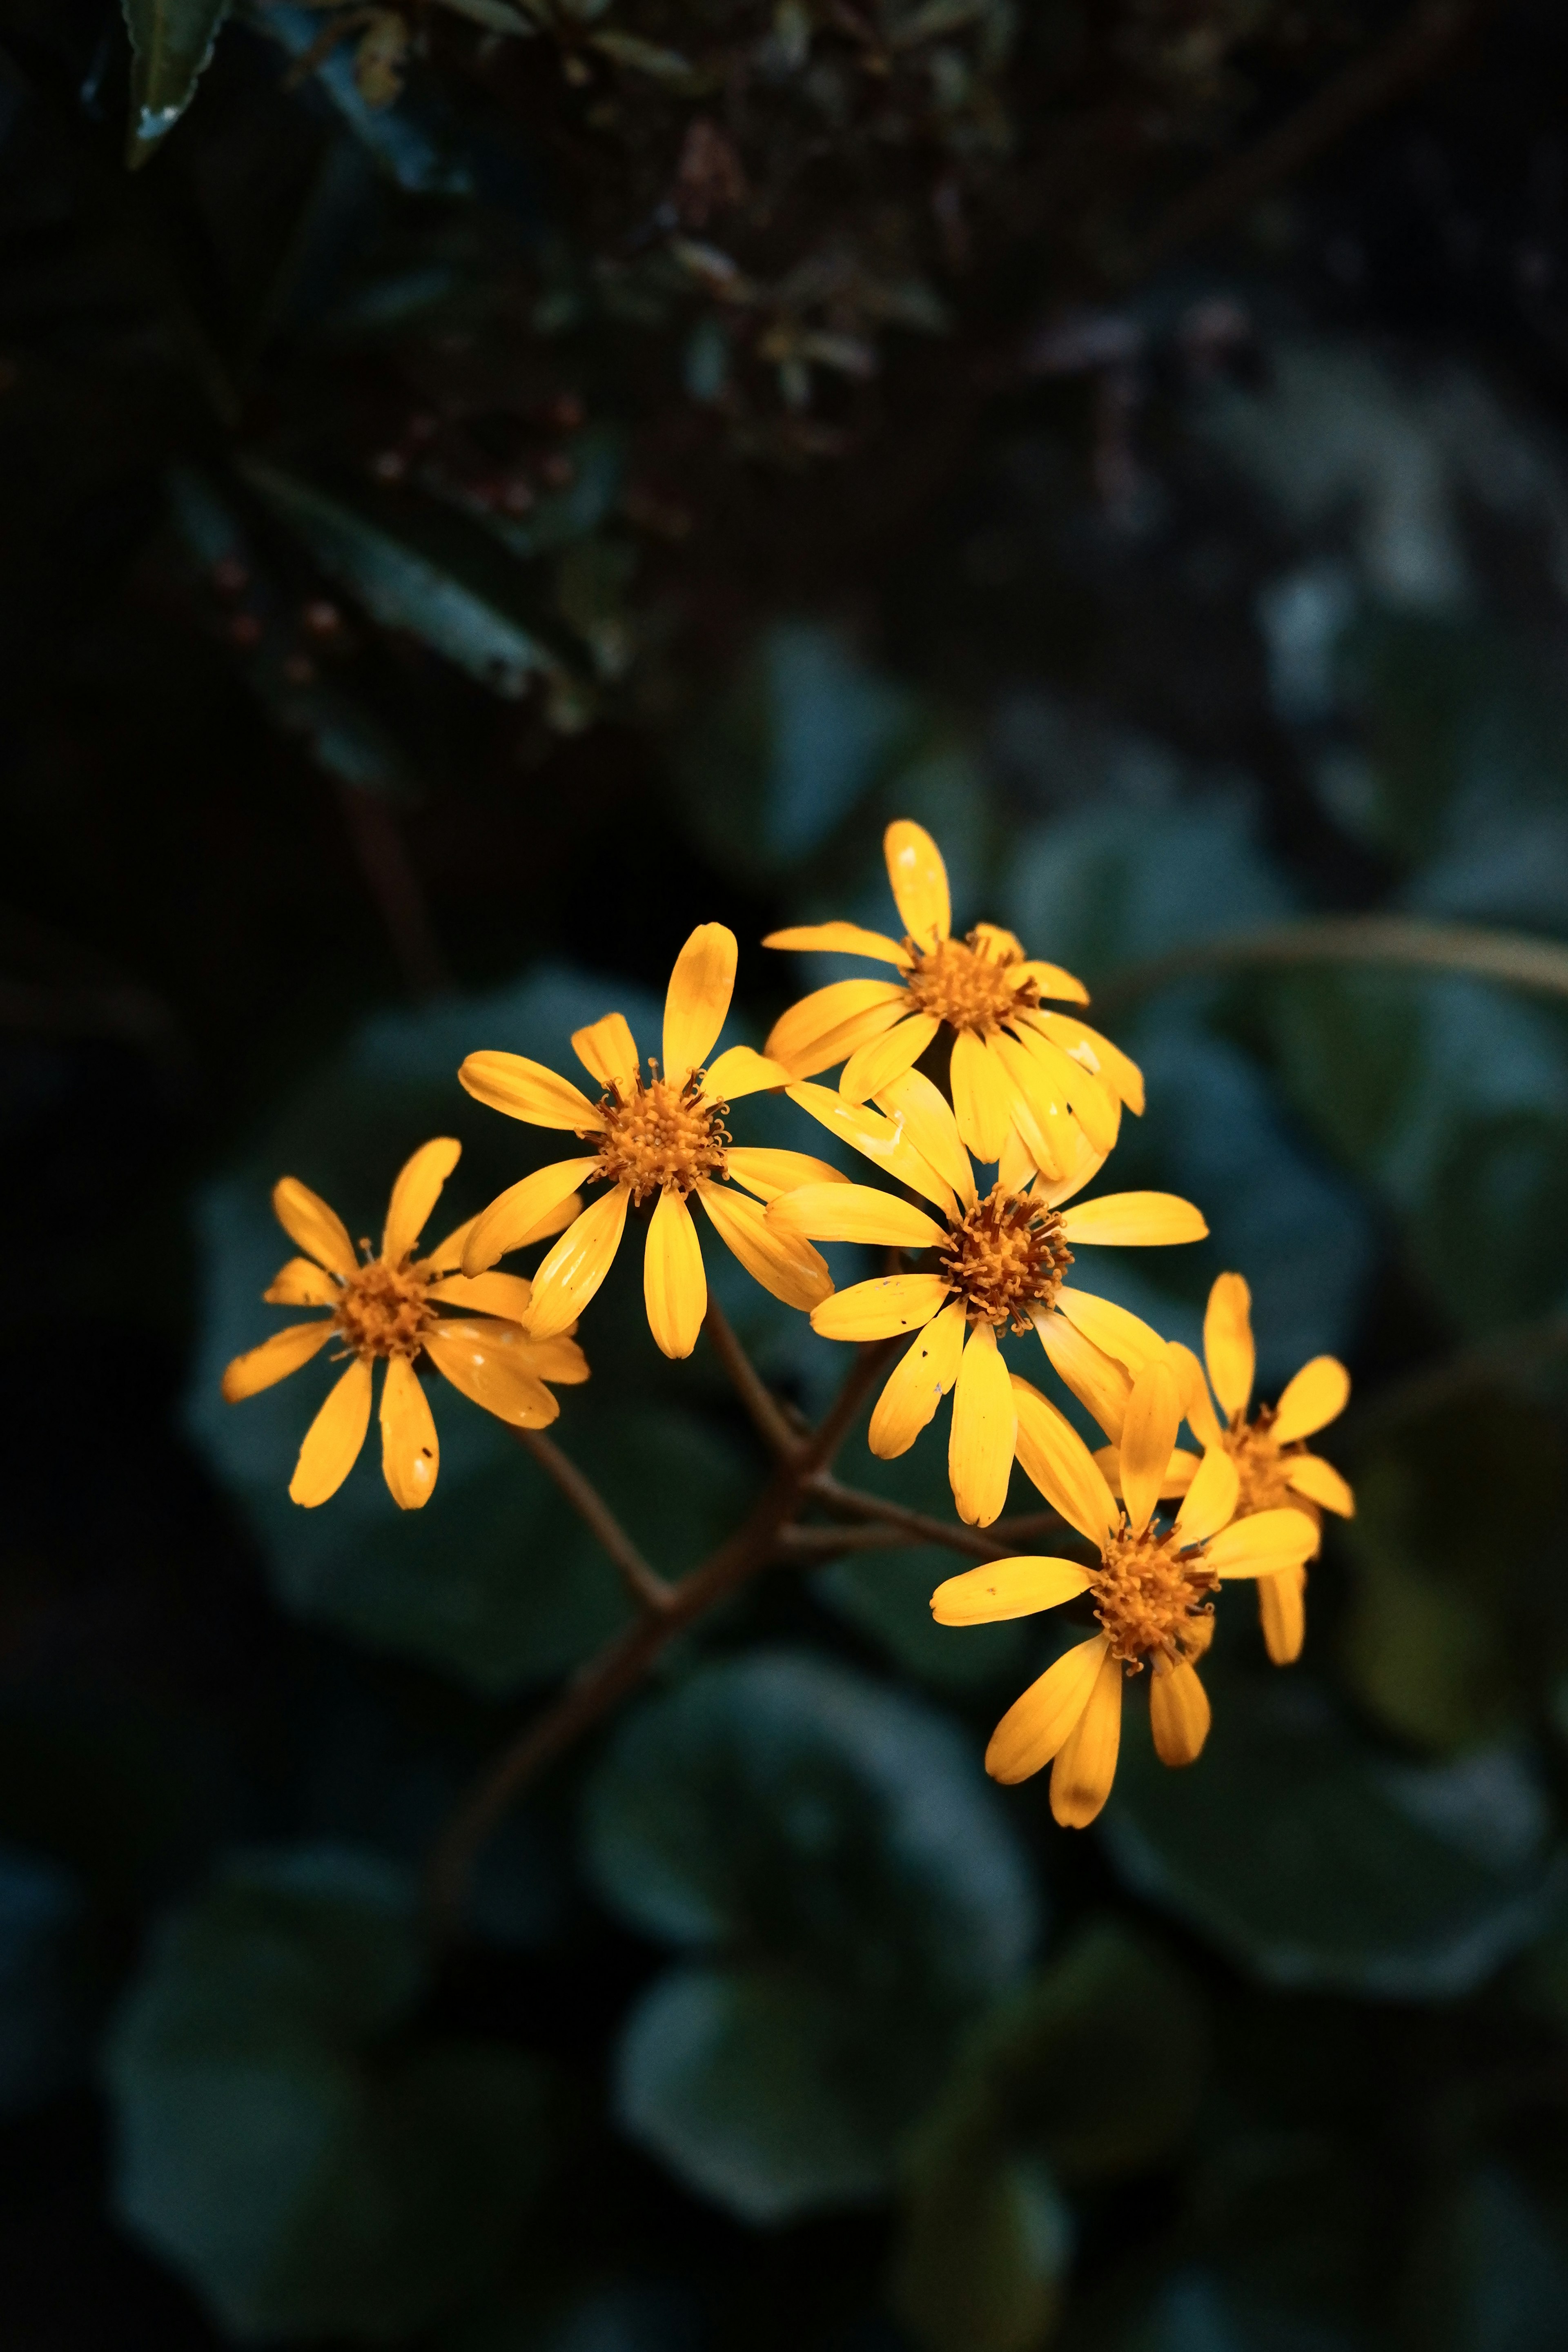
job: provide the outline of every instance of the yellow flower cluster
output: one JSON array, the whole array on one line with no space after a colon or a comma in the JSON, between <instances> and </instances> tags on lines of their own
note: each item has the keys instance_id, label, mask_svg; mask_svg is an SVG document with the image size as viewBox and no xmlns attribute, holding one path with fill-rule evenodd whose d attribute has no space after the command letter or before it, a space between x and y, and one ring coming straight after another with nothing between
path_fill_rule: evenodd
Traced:
<instances>
[{"instance_id":1,"label":"yellow flower cluster","mask_svg":"<svg viewBox=\"0 0 1568 2352\"><path fill-rule=\"evenodd\" d=\"M1002 1718L986 1755L994 1777L1017 1782L1051 1763L1050 1804L1060 1823L1083 1826L1102 1808L1115 1775L1123 1684L1146 1671L1154 1746L1167 1764L1189 1764L1203 1748L1210 1715L1199 1675L1222 1582L1255 1580L1268 1654L1289 1664L1302 1646L1307 1563L1321 1545L1321 1511L1352 1512L1350 1487L1302 1443L1342 1411L1350 1386L1342 1366L1319 1358L1249 1419L1254 1364L1248 1288L1238 1274L1221 1274L1207 1304L1204 1363L1074 1277L1080 1250L1192 1243L1208 1231L1193 1204L1160 1192L1084 1194L1117 1142L1122 1111L1142 1112L1142 1074L1112 1043L1058 1005L1088 1003L1082 983L994 924L952 937L946 868L929 834L900 821L884 841L901 938L837 921L772 933L769 948L857 953L891 976L842 981L806 995L778 1020L762 1054L737 1044L713 1056L731 1009L738 942L721 923L700 925L677 957L666 996L660 1055L643 1062L625 1016L612 1011L572 1038L595 1092L521 1054L479 1050L457 1073L469 1095L514 1119L575 1137L579 1152L526 1175L423 1258L416 1246L460 1147L441 1138L416 1151L395 1182L379 1254L357 1254L335 1213L292 1177L275 1188L277 1215L300 1249L264 1296L325 1314L285 1328L228 1367L224 1393L237 1400L280 1380L336 1339L349 1362L308 1431L289 1491L304 1506L323 1503L347 1477L368 1430L374 1362L386 1362L380 1412L384 1478L401 1507L422 1507L437 1480L437 1432L418 1374L425 1363L503 1422L539 1430L560 1412L551 1387L589 1376L573 1333L606 1277L634 1211L644 1214L643 1292L654 1341L671 1359L691 1354L709 1307L700 1235L691 1202L749 1274L828 1338L861 1343L908 1338L870 1415L869 1445L883 1459L908 1452L952 1392L948 1465L958 1517L984 1529L1003 1513L1015 1461L1092 1556L996 1558L942 1584L931 1602L938 1622L957 1626L1018 1617L1085 1597L1100 1630L1060 1657ZM883 1178L863 1185L813 1154L735 1142L731 1106L762 1091L780 1092ZM1006 1363L998 1341L1007 1332L1037 1335L1047 1363L1105 1434L1092 1454L1064 1412ZM838 1290L816 1244L849 1242L887 1250L888 1271ZM552 1244L531 1278L495 1270L500 1258L544 1239Z\"/></svg>"}]
</instances>

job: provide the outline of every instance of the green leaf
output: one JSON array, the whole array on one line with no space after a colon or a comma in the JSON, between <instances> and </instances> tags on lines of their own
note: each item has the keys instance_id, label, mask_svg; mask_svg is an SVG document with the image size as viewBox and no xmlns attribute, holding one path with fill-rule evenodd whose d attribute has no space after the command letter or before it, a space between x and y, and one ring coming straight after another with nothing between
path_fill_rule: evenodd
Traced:
<instances>
[{"instance_id":1,"label":"green leaf","mask_svg":"<svg viewBox=\"0 0 1568 2352\"><path fill-rule=\"evenodd\" d=\"M1568 2337L1568 2257L1564 2253L1563 2213L1544 2210L1513 2172L1496 2163L1481 2164L1434 2203L1415 2250L1406 2284L1405 2317L1410 2341L1428 2352L1556 2352Z\"/></svg>"},{"instance_id":2,"label":"green leaf","mask_svg":"<svg viewBox=\"0 0 1568 2352\"><path fill-rule=\"evenodd\" d=\"M503 698L519 698L535 677L552 677L569 668L552 637L547 616L533 610L528 588L489 535L450 510L403 497L350 501L268 461L252 457L240 468L250 484L304 541L322 569L356 596L382 626L406 630Z\"/></svg>"},{"instance_id":3,"label":"green leaf","mask_svg":"<svg viewBox=\"0 0 1568 2352\"><path fill-rule=\"evenodd\" d=\"M712 1959L660 1981L634 2012L620 2055L619 2102L628 2127L685 2178L745 2218L772 2220L868 2195L889 2179L897 2135L930 2094L962 2020L1016 1977L1036 1931L1035 1893L965 1736L923 1708L847 1670L804 1655L773 1652L710 1666L627 1724L590 1789L585 1823L589 1865L608 1900L642 1930Z\"/></svg>"},{"instance_id":4,"label":"green leaf","mask_svg":"<svg viewBox=\"0 0 1568 2352\"><path fill-rule=\"evenodd\" d=\"M217 33L228 11L229 0L121 0L133 51L127 160L133 169L146 161L188 106L199 77L210 58Z\"/></svg>"},{"instance_id":5,"label":"green leaf","mask_svg":"<svg viewBox=\"0 0 1568 2352\"><path fill-rule=\"evenodd\" d=\"M545 2085L537 2063L510 2048L458 2043L411 2044L403 2033L423 1985L423 1959L410 1887L384 1864L348 1849L312 1848L233 1860L211 1890L167 1922L114 2030L108 2063L120 2136L115 2201L124 2221L184 2273L231 2331L247 2337L331 2334L374 2340L415 2331L489 2283L504 2265L536 2182L544 2151Z\"/></svg>"},{"instance_id":6,"label":"green leaf","mask_svg":"<svg viewBox=\"0 0 1568 2352\"><path fill-rule=\"evenodd\" d=\"M1168 1771L1155 1761L1142 1707L1131 1707L1106 1832L1117 1867L1134 1888L1187 1921L1257 1977L1285 1987L1342 1990L1369 1999L1451 1998L1479 1984L1538 1931L1554 1899L1562 1865L1548 1850L1543 1804L1534 1784L1510 1756L1483 1753L1441 1768L1393 1765L1356 1739L1322 1694L1299 1675L1267 1681L1227 1677L1215 1664L1205 1670L1213 1693L1214 1727L1200 1762L1186 1771Z\"/></svg>"},{"instance_id":7,"label":"green leaf","mask_svg":"<svg viewBox=\"0 0 1568 2352\"><path fill-rule=\"evenodd\" d=\"M1070 2221L1048 2167L1026 2156L987 2156L952 2179L909 2217L894 2261L890 2292L893 2306L915 2343L929 2352L1036 2352L1052 2338L1064 2294L1071 2245Z\"/></svg>"}]
</instances>

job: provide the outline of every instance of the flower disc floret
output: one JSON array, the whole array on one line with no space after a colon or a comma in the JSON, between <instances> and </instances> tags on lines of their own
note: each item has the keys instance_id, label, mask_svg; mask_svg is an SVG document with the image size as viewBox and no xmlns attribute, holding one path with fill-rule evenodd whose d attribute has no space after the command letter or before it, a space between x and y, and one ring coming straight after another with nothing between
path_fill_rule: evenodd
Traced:
<instances>
[{"instance_id":1,"label":"flower disc floret","mask_svg":"<svg viewBox=\"0 0 1568 2352\"><path fill-rule=\"evenodd\" d=\"M1022 969L1024 958L1008 944L976 930L962 940L943 939L927 951L908 937L902 943L911 960L904 984L914 1009L960 1029L984 1035L1021 1011L1037 1009L1040 1002L1039 982Z\"/></svg>"},{"instance_id":2,"label":"flower disc floret","mask_svg":"<svg viewBox=\"0 0 1568 2352\"><path fill-rule=\"evenodd\" d=\"M1218 1579L1197 1554L1183 1555L1179 1548L1186 1538L1173 1528L1161 1534L1152 1527L1138 1534L1124 1526L1122 1532L1107 1538L1100 1565L1089 1577L1094 1611L1113 1655L1137 1673L1152 1657L1173 1664L1203 1655L1213 1637L1213 1607L1206 1596L1217 1591Z\"/></svg>"},{"instance_id":3,"label":"flower disc floret","mask_svg":"<svg viewBox=\"0 0 1568 2352\"><path fill-rule=\"evenodd\" d=\"M333 1320L351 1351L368 1360L401 1356L411 1360L422 1350L426 1330L435 1319L427 1305L429 1271L408 1266L397 1268L376 1257L348 1278Z\"/></svg>"},{"instance_id":4,"label":"flower disc floret","mask_svg":"<svg viewBox=\"0 0 1568 2352\"><path fill-rule=\"evenodd\" d=\"M605 1093L599 1105L605 1129L594 1175L610 1182L626 1185L637 1207L654 1192L670 1188L684 1197L701 1181L725 1181L730 1138L722 1120L729 1105L710 1100L703 1093L705 1073L694 1070L681 1084L661 1076L650 1057L650 1076L646 1082L638 1072L635 1087L624 1099L617 1087Z\"/></svg>"},{"instance_id":5,"label":"flower disc floret","mask_svg":"<svg viewBox=\"0 0 1568 2352\"><path fill-rule=\"evenodd\" d=\"M1031 1332L1034 1314L1052 1307L1074 1256L1063 1234L1060 1214L1024 1195L1005 1192L999 1186L952 1226L949 1239L935 1253L942 1272L963 1300L967 1320Z\"/></svg>"}]
</instances>

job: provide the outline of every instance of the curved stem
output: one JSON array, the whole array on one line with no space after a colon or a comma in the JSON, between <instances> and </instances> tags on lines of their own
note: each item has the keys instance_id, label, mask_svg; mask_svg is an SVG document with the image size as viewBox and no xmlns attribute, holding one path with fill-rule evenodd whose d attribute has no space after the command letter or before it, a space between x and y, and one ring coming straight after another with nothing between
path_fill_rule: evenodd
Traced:
<instances>
[{"instance_id":1,"label":"curved stem","mask_svg":"<svg viewBox=\"0 0 1568 2352\"><path fill-rule=\"evenodd\" d=\"M649 1565L591 1482L543 1432L513 1427L511 1434L536 1460L616 1564L633 1596L645 1609L657 1613L669 1610L675 1589Z\"/></svg>"},{"instance_id":2,"label":"curved stem","mask_svg":"<svg viewBox=\"0 0 1568 2352\"><path fill-rule=\"evenodd\" d=\"M1313 918L1208 940L1124 970L1108 982L1093 1000L1097 1014L1114 1012L1178 982L1238 968L1284 968L1304 964L1370 964L1432 972L1462 973L1545 994L1568 997L1568 946L1525 933L1389 915Z\"/></svg>"},{"instance_id":3,"label":"curved stem","mask_svg":"<svg viewBox=\"0 0 1568 2352\"><path fill-rule=\"evenodd\" d=\"M805 1438L792 1428L779 1404L756 1370L715 1298L710 1291L703 1328L760 1436L776 1459L789 1463L800 1454Z\"/></svg>"}]
</instances>

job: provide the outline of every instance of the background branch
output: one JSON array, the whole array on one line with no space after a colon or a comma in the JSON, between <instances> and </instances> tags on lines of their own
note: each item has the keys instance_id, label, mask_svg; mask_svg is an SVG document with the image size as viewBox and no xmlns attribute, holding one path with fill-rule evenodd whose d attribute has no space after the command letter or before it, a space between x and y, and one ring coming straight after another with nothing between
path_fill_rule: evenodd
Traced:
<instances>
[{"instance_id":1,"label":"background branch","mask_svg":"<svg viewBox=\"0 0 1568 2352\"><path fill-rule=\"evenodd\" d=\"M593 1485L543 1432L513 1427L511 1433L522 1447L532 1455L574 1510L578 1513L619 1570L632 1594L646 1609L658 1613L670 1607L675 1589L650 1566Z\"/></svg>"},{"instance_id":2,"label":"background branch","mask_svg":"<svg viewBox=\"0 0 1568 2352\"><path fill-rule=\"evenodd\" d=\"M1234 970L1317 964L1368 964L1433 972L1461 973L1548 995L1568 996L1568 946L1521 932L1394 916L1369 915L1314 918L1209 940L1122 970L1095 993L1096 1015L1115 1013L1160 990L1185 980Z\"/></svg>"}]
</instances>

